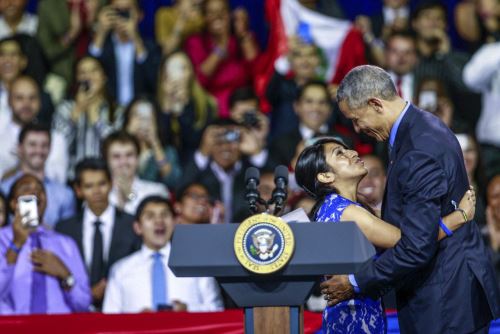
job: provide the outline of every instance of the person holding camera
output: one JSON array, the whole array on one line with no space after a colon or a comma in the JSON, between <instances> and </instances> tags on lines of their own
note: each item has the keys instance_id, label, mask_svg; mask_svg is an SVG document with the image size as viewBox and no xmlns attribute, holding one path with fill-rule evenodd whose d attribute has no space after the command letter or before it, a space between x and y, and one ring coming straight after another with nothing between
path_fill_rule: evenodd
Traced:
<instances>
[{"instance_id":1,"label":"person holding camera","mask_svg":"<svg viewBox=\"0 0 500 334\"><path fill-rule=\"evenodd\" d=\"M8 205L11 212L14 216L13 223L0 229L0 314L4 315L27 314L56 314L88 311L90 305L91 297L88 277L76 243L70 238L46 228L43 224L43 218L46 205L46 194L43 184L33 175L25 174L14 183L10 192Z\"/></svg>"},{"instance_id":2,"label":"person holding camera","mask_svg":"<svg viewBox=\"0 0 500 334\"><path fill-rule=\"evenodd\" d=\"M66 147L69 157L69 164L68 177L72 178L75 166L82 158L100 155L100 141L121 124L121 109L115 107L114 101L107 96L105 83L108 79L99 60L90 56L85 56L79 60L76 66L76 92L73 99L64 100L57 108L52 125L55 132L63 135L66 139Z\"/></svg>"},{"instance_id":3,"label":"person holding camera","mask_svg":"<svg viewBox=\"0 0 500 334\"><path fill-rule=\"evenodd\" d=\"M184 171L183 181L179 184L178 189L182 189L186 185L198 181L206 185L209 192L212 197L221 201L224 206L224 223L240 222L248 216L249 210L245 200L245 183L244 176L246 168L253 165L242 149L244 145L242 133L242 126L231 119L217 119L205 129L200 146L192 160L187 166Z\"/></svg>"},{"instance_id":4,"label":"person holding camera","mask_svg":"<svg viewBox=\"0 0 500 334\"><path fill-rule=\"evenodd\" d=\"M101 61L108 78L107 83L109 91L115 98L119 105L124 106L130 102L135 95L143 93L153 94L156 86L156 74L159 62L159 53L153 43L146 43L139 34L138 25L142 17L137 0L112 0L109 5L102 8L98 14L97 27L89 48L89 53Z\"/></svg>"},{"instance_id":5,"label":"person holding camera","mask_svg":"<svg viewBox=\"0 0 500 334\"><path fill-rule=\"evenodd\" d=\"M158 311L181 311L196 312L219 311L223 310L223 306L219 288L215 280L208 277L176 277L167 265L171 250L170 242L174 226L174 215L172 205L167 199L157 196L149 196L142 201L137 210L134 229L137 234L142 237L143 245L140 250L115 263L111 269L110 278L106 290L103 308L103 313L132 313Z\"/></svg>"}]
</instances>

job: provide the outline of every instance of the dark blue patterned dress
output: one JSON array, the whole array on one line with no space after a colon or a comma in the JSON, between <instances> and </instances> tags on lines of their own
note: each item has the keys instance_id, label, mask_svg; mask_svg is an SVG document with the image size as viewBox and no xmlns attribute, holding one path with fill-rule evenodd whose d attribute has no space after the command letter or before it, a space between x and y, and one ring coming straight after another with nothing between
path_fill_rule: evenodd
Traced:
<instances>
[{"instance_id":1,"label":"dark blue patterned dress","mask_svg":"<svg viewBox=\"0 0 500 334\"><path fill-rule=\"evenodd\" d=\"M350 333L354 334L367 333L373 334L386 333L386 324L384 311L380 299L376 300L366 297L357 295L356 298L342 302L334 306L325 308L323 315L323 333L328 334L338 333L343 334ZM345 208L352 204L360 206L360 204L351 201L337 194L330 194L325 199L316 216L316 221L327 223L336 223L340 221L343 212Z\"/></svg>"}]
</instances>

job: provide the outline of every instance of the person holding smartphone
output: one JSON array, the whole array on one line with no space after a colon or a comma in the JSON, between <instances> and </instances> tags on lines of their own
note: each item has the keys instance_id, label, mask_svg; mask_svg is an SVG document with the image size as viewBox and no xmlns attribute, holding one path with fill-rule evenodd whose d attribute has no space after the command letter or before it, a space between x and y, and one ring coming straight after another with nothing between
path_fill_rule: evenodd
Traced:
<instances>
[{"instance_id":1,"label":"person holding smartphone","mask_svg":"<svg viewBox=\"0 0 500 334\"><path fill-rule=\"evenodd\" d=\"M23 314L44 314L82 312L87 311L90 305L91 297L87 273L75 242L70 238L45 227L42 219L46 206L46 193L43 185L34 175L26 174L18 179L11 188L8 204L10 212L14 217L12 224L0 229L0 314L4 315Z\"/></svg>"}]
</instances>

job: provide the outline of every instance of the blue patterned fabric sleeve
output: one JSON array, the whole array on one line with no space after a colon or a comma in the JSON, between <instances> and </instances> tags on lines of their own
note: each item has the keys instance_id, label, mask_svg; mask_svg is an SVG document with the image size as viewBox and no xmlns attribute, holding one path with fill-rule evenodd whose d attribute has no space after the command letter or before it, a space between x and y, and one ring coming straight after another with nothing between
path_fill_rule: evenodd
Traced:
<instances>
[{"instance_id":1,"label":"blue patterned fabric sleeve","mask_svg":"<svg viewBox=\"0 0 500 334\"><path fill-rule=\"evenodd\" d=\"M359 204L351 201L335 193L327 195L325 199L316 216L315 221L322 222L339 222L344 211L347 206L352 205L356 205L360 206Z\"/></svg>"}]
</instances>

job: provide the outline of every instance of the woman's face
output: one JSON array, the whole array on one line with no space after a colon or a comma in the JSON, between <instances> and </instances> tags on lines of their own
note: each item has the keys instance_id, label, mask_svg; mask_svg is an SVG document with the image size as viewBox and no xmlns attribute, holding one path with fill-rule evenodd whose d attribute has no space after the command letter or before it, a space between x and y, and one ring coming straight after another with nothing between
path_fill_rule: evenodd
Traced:
<instances>
[{"instance_id":1,"label":"woman's face","mask_svg":"<svg viewBox=\"0 0 500 334\"><path fill-rule=\"evenodd\" d=\"M464 157L464 161L467 173L470 177L473 175L476 169L478 161L478 153L476 144L474 140L470 136L461 134L457 135L462 151Z\"/></svg>"},{"instance_id":2,"label":"woman's face","mask_svg":"<svg viewBox=\"0 0 500 334\"><path fill-rule=\"evenodd\" d=\"M220 35L229 34L230 28L230 19L229 10L225 1L221 0L207 0L205 10L205 14L206 26L209 33L216 36Z\"/></svg>"},{"instance_id":3,"label":"woman's face","mask_svg":"<svg viewBox=\"0 0 500 334\"><path fill-rule=\"evenodd\" d=\"M128 122L126 130L130 133L136 136L140 141L145 140L149 132L156 130L154 119L155 115L153 106L149 101L138 100L132 107L130 113L130 118Z\"/></svg>"},{"instance_id":4,"label":"woman's face","mask_svg":"<svg viewBox=\"0 0 500 334\"><path fill-rule=\"evenodd\" d=\"M198 184L193 184L185 191L184 195L178 205L178 209L180 214L186 222L195 223L208 223L210 220L210 209L211 211L210 197L208 191L202 186Z\"/></svg>"},{"instance_id":5,"label":"woman's face","mask_svg":"<svg viewBox=\"0 0 500 334\"><path fill-rule=\"evenodd\" d=\"M94 93L102 93L107 79L101 66L95 59L89 58L83 58L78 64L76 70L76 78L79 85L88 85L89 92Z\"/></svg>"},{"instance_id":6,"label":"woman's face","mask_svg":"<svg viewBox=\"0 0 500 334\"><path fill-rule=\"evenodd\" d=\"M324 146L324 152L327 163L333 171L335 178L334 183L339 184L348 181L356 182L358 181L367 174L367 170L364 166L364 162L360 159L358 154L356 151L347 149L341 145L336 143L326 143Z\"/></svg>"}]
</instances>

